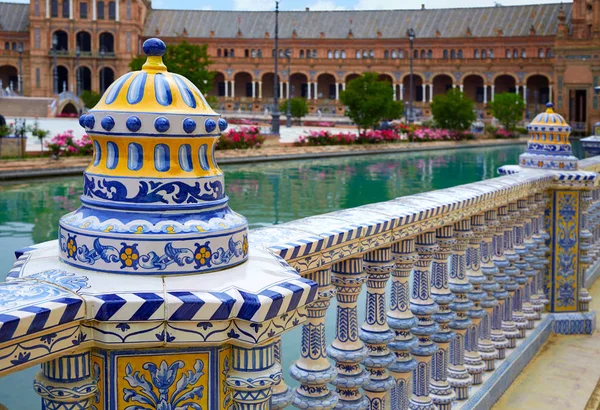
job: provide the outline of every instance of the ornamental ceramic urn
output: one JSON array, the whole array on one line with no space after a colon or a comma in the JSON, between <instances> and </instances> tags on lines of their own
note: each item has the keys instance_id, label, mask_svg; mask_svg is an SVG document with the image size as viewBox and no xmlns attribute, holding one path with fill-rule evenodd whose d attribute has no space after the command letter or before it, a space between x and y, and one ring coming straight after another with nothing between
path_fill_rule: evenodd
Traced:
<instances>
[{"instance_id":1,"label":"ornamental ceramic urn","mask_svg":"<svg viewBox=\"0 0 600 410\"><path fill-rule=\"evenodd\" d=\"M59 231L60 258L63 262L84 269L110 273L156 275L198 273L227 268L244 262L248 256L247 220L230 209L224 187L224 178L214 159L214 152L219 135L227 128L227 122L213 111L198 88L186 78L168 71L162 60L167 47L160 39L148 39L142 47L148 58L141 71L124 74L109 87L97 105L78 120L92 139L94 148L93 160L84 173L84 187L80 209L61 217Z\"/></svg>"},{"instance_id":2,"label":"ornamental ceramic urn","mask_svg":"<svg viewBox=\"0 0 600 410\"><path fill-rule=\"evenodd\" d=\"M527 127L529 138L527 145L527 151L520 156L520 165L524 167L563 170L576 170L578 167L578 160L572 153L569 137L571 128L560 114L553 112L553 103L547 103L545 112L538 114Z\"/></svg>"}]
</instances>

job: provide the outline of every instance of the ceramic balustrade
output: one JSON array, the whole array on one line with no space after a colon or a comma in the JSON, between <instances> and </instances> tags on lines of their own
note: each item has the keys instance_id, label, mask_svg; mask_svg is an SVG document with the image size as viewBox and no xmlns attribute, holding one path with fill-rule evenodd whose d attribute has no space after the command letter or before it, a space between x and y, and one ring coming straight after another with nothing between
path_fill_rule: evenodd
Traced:
<instances>
[{"instance_id":1,"label":"ceramic balustrade","mask_svg":"<svg viewBox=\"0 0 600 410\"><path fill-rule=\"evenodd\" d=\"M524 316L527 321L526 329L530 330L534 328L535 324L535 320L538 320L534 305L539 304L539 300L535 286L537 271L536 267L538 260L536 253L538 245L534 239L534 235L537 231L537 206L535 202L535 195L529 195L527 198L527 216L524 227L524 240L527 251L524 257L526 263L526 267L524 274L527 278L527 283L525 283L525 293L522 307Z\"/></svg>"},{"instance_id":2,"label":"ceramic balustrade","mask_svg":"<svg viewBox=\"0 0 600 410\"><path fill-rule=\"evenodd\" d=\"M505 306L508 302L509 292L504 288L510 279L504 270L511 264L504 255L505 245L504 232L509 220L507 212L509 206L505 206L500 206L497 211L497 215L499 222L496 226L495 233L493 237L493 247L494 251L493 262L496 268L494 279L498 286L497 290L493 292L493 296L499 301L492 312L491 325L491 339L498 353L498 358L503 360L506 356L506 350L510 344L502 328L502 322Z\"/></svg>"},{"instance_id":3,"label":"ceramic balustrade","mask_svg":"<svg viewBox=\"0 0 600 410\"><path fill-rule=\"evenodd\" d=\"M512 317L514 325L518 332L517 338L524 338L528 323L522 308L526 298L526 286L528 283L528 278L525 273L528 268L526 257L529 253L526 243L527 215L529 211L527 207L527 200L522 198L516 201L515 222L513 229L513 249L518 258L514 263L514 265L518 272L514 277L514 281L518 286L515 290L512 297ZM510 212L510 204L509 206L509 214Z\"/></svg>"},{"instance_id":4,"label":"ceramic balustrade","mask_svg":"<svg viewBox=\"0 0 600 410\"><path fill-rule=\"evenodd\" d=\"M515 252L514 245L515 236L514 236L516 220L518 217L517 202L509 202L505 219L506 223L504 231L504 256L508 262L508 266L504 267L504 273L508 276L508 280L504 285L504 289L508 290L508 296L505 302L502 318L502 330L509 343L508 348L512 349L516 347L516 339L519 337L520 333L513 319L513 302L515 295L515 291L519 288L519 284L514 280L519 273L519 269L514 264L519 260L519 255Z\"/></svg>"},{"instance_id":5,"label":"ceramic balustrade","mask_svg":"<svg viewBox=\"0 0 600 410\"><path fill-rule=\"evenodd\" d=\"M592 235L588 228L588 218L587 216L589 208L592 202L592 196L591 191L583 191L581 197L581 210L579 244L579 269L577 281L580 283L579 296L579 311L585 312L589 311L589 304L592 299L588 291L585 287L585 280L588 268L591 266L593 261L589 255L589 252L591 248Z\"/></svg>"}]
</instances>

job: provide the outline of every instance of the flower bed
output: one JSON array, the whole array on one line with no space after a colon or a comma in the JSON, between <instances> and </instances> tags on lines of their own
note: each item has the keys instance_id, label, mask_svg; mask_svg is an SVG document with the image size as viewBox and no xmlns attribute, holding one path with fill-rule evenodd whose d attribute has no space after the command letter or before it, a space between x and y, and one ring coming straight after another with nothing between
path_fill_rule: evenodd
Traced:
<instances>
[{"instance_id":1,"label":"flower bed","mask_svg":"<svg viewBox=\"0 0 600 410\"><path fill-rule=\"evenodd\" d=\"M222 134L216 145L216 149L220 150L233 149L242 149L259 148L263 145L265 138L260 132L258 127L253 126L251 127L243 127L239 130L231 129L226 133Z\"/></svg>"},{"instance_id":2,"label":"flower bed","mask_svg":"<svg viewBox=\"0 0 600 410\"><path fill-rule=\"evenodd\" d=\"M83 135L80 139L75 139L71 130L69 130L62 133L55 135L46 145L54 157L81 155L91 155L93 151L92 141L88 135Z\"/></svg>"},{"instance_id":3,"label":"flower bed","mask_svg":"<svg viewBox=\"0 0 600 410\"><path fill-rule=\"evenodd\" d=\"M517 132L513 132L503 129L497 129L494 134L495 139L516 139L520 137L520 134Z\"/></svg>"},{"instance_id":4,"label":"flower bed","mask_svg":"<svg viewBox=\"0 0 600 410\"><path fill-rule=\"evenodd\" d=\"M476 138L470 131L460 132L428 128L417 128L414 126L405 126L403 127L397 127L393 130L371 130L357 134L346 132L333 133L326 130L314 131L307 132L307 136L300 136L296 145L308 145L312 146L325 145L377 144L386 143L395 143L411 141L416 142L441 141L458 141Z\"/></svg>"},{"instance_id":5,"label":"flower bed","mask_svg":"<svg viewBox=\"0 0 600 410\"><path fill-rule=\"evenodd\" d=\"M335 127L335 122L321 121L308 120L303 122L303 125L306 126L329 127Z\"/></svg>"},{"instance_id":6,"label":"flower bed","mask_svg":"<svg viewBox=\"0 0 600 410\"><path fill-rule=\"evenodd\" d=\"M256 120L252 120L244 118L232 118L227 120L229 124L248 125L258 125L260 121Z\"/></svg>"}]
</instances>

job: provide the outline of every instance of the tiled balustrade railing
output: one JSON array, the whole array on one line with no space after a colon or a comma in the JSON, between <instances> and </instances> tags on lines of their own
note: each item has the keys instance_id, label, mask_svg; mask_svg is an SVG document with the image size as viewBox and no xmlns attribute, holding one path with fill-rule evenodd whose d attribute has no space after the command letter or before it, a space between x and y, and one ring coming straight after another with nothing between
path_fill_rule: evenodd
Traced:
<instances>
[{"instance_id":1,"label":"tiled balustrade railing","mask_svg":"<svg viewBox=\"0 0 600 410\"><path fill-rule=\"evenodd\" d=\"M457 400L463 408L489 408L552 330L559 333L592 333L593 315L587 312L590 298L585 287L595 278L597 257L600 252L600 192L590 181L583 190L572 188L570 177L557 171L525 170L519 173L447 189L415 195L250 231L251 254L276 253L309 282L292 281L287 285L290 290L315 282L318 286L311 295L298 293L308 305L294 313L295 319L265 314L275 328L287 329L303 322L302 339L298 347L300 356L289 373L300 384L293 392L279 376L271 376L269 383L241 388L234 377L242 357L234 350L228 384L234 403L250 402L246 391L260 391L262 408L283 408L291 404L302 409L450 409ZM56 293L47 305L19 304L20 267L27 257L24 253L10 272L7 283L1 284L0 375L37 364L87 352L94 343L117 343L113 336L86 338L90 333L107 331L92 325L98 314L119 316L119 300L104 300L87 306L69 293L82 284L64 277L64 290L46 285L44 276L34 279L40 296ZM167 331L151 347L181 346L176 339L177 326L166 323ZM332 299L336 300L336 334L326 337L325 320ZM600 171L600 157L582 161L580 168L592 171L577 174L580 179ZM158 312L164 301L139 293L135 305L153 304L153 312ZM282 346L276 337L272 362L267 369L277 375ZM251 341L252 324L248 321L240 339L244 344L262 343L261 335ZM93 385L80 385L82 395L94 395ZM357 309L366 309L366 321L360 325ZM366 306L358 306L360 291L366 291ZM36 384L37 394L46 395L43 384ZM240 323L251 318L236 310ZM50 322L61 330L48 332ZM283 304L295 305L294 295ZM88 312L92 305L99 311Z\"/></svg>"}]
</instances>

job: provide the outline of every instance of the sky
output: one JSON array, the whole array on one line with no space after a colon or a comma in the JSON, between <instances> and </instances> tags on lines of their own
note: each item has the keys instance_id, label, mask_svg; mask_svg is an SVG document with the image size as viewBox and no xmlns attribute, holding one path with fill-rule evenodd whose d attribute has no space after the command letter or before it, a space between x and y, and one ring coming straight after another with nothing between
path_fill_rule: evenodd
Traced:
<instances>
[{"instance_id":1,"label":"sky","mask_svg":"<svg viewBox=\"0 0 600 410\"><path fill-rule=\"evenodd\" d=\"M280 10L304 10L307 6L312 10L362 10L385 9L419 9L423 3L426 8L477 7L486 6L493 6L497 3L504 5L515 5L547 3L557 3L561 0L409 0L280 0ZM189 9L212 10L274 10L275 0L152 0L153 8L162 9ZM10 2L29 3L29 0L0 0L0 2Z\"/></svg>"}]
</instances>

